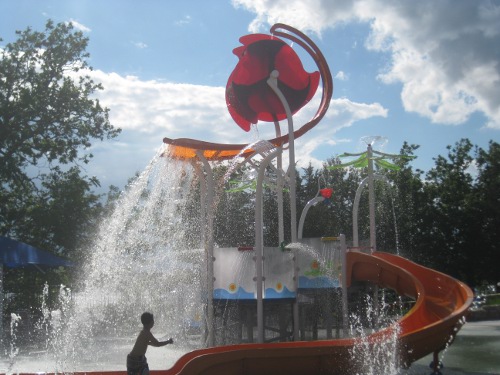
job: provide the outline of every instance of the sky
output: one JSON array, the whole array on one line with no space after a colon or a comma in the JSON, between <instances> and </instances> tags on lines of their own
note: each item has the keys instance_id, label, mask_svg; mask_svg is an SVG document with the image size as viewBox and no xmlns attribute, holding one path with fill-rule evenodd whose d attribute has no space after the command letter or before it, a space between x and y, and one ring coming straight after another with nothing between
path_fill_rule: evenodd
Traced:
<instances>
[{"instance_id":1,"label":"sky","mask_svg":"<svg viewBox=\"0 0 500 375\"><path fill-rule=\"evenodd\" d=\"M238 60L231 50L240 45L239 37L253 33L269 33L270 26L278 22L293 26L312 38L324 54L334 78L334 91L329 110L321 123L296 141L295 150L298 167L320 167L327 159L346 152L366 151L365 137L380 136L386 141L374 145L375 150L398 154L404 141L420 146L412 166L427 171L434 166L433 158L447 155L447 147L464 138L487 150L489 141L500 142L500 0L423 0L419 1L361 0L163 0L0 0L0 48L16 40L15 31L28 28L43 31L47 21L70 22L89 39L91 77L105 88L96 95L102 104L110 109L110 122L123 130L117 139L104 142L93 141L94 158L85 173L99 179L104 190L113 185L123 188L130 177L144 169L162 147L162 138L189 138L218 143L247 143L275 137L273 124L261 122L247 132L238 127L229 114L225 100L225 85ZM320 93L294 117L296 128L309 119L317 108ZM314 71L316 66L294 45L307 71Z\"/></svg>"}]
</instances>

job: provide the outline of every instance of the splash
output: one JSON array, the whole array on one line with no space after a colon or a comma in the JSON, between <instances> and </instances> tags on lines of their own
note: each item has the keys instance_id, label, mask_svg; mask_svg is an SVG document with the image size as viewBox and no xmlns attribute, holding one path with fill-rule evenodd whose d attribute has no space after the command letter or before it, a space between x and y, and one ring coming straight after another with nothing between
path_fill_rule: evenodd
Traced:
<instances>
[{"instance_id":1,"label":"splash","mask_svg":"<svg viewBox=\"0 0 500 375\"><path fill-rule=\"evenodd\" d=\"M358 338L350 353L353 361L360 370L355 375L377 375L381 374L392 375L400 374L400 365L397 360L397 354L399 350L398 344L398 340L400 329L397 323L398 316L389 316L386 312L389 306L385 302L383 298L378 308L373 298L368 294L364 300L365 304L364 313L351 314L350 319L350 336ZM369 335L379 329L381 324L386 325L386 329L383 334L374 339Z\"/></svg>"},{"instance_id":2,"label":"splash","mask_svg":"<svg viewBox=\"0 0 500 375\"><path fill-rule=\"evenodd\" d=\"M9 355L8 354L9 360L9 371L12 370L16 357L19 353L19 348L17 345L17 331L19 324L21 320L21 316L15 313L11 313L10 330L10 335L11 335Z\"/></svg>"},{"instance_id":3,"label":"splash","mask_svg":"<svg viewBox=\"0 0 500 375\"><path fill-rule=\"evenodd\" d=\"M38 325L45 333L44 356L39 358L40 366L36 369L60 372L89 370L93 371L122 368L124 359L140 329L139 316L145 311L151 311L155 316L156 324L154 329L156 337L167 336L178 337L181 344L185 323L184 318L196 315L201 310L200 285L200 267L203 255L200 250L187 251L184 245L187 231L182 219L193 176L192 168L184 163L155 156L148 166L120 196L111 215L103 221L93 243L83 250L86 254L80 280L71 290L64 286L60 286L58 308L50 312L46 302L42 302L42 317ZM161 366L166 369L175 361L177 357L164 360ZM43 296L47 298L48 290L44 287ZM178 347L180 355L187 350ZM11 351L13 359L16 353L13 347Z\"/></svg>"},{"instance_id":4,"label":"splash","mask_svg":"<svg viewBox=\"0 0 500 375\"><path fill-rule=\"evenodd\" d=\"M126 337L137 331L138 318L143 311L150 311L155 314L158 328L172 335L180 333L182 326L181 315L177 309L188 310L192 307L183 307L195 303L196 290L200 290L197 270L191 267L198 253L186 254L183 244L184 229L181 212L184 208L192 177L192 169L182 162L156 157L120 199L112 216L104 223L91 250L91 255L86 263L82 287L76 295L74 308L68 322L61 349L73 348L71 353L66 353L66 357L73 359L82 357L91 360L102 360L98 344L109 337ZM77 340L85 345L70 345Z\"/></svg>"}]
</instances>

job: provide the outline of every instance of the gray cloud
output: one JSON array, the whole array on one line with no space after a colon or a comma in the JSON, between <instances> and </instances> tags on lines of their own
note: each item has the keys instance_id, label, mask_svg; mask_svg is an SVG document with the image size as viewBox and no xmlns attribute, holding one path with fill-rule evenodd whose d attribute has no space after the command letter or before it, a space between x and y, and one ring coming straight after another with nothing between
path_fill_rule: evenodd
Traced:
<instances>
[{"instance_id":1,"label":"gray cloud","mask_svg":"<svg viewBox=\"0 0 500 375\"><path fill-rule=\"evenodd\" d=\"M435 1L431 0L411 1L364 0L355 2L334 0L330 1L312 0L232 0L235 5L243 7L256 14L249 31L258 31L278 21L292 24L300 29L320 33L326 29L354 21L368 22L371 27L371 34L366 42L366 47L373 50L384 50L392 53L392 62L379 77L386 83L400 82L403 86L401 95L405 109L428 117L431 121L446 124L459 124L465 122L473 112L482 112L488 119L487 126L500 129L500 0L449 0Z\"/></svg>"}]
</instances>

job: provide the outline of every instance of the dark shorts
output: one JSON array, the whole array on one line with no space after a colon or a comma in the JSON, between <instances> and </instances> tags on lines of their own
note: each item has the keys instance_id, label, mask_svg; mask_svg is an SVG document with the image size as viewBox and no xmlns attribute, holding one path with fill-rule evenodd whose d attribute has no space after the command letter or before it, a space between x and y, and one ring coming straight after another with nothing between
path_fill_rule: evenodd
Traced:
<instances>
[{"instance_id":1,"label":"dark shorts","mask_svg":"<svg viewBox=\"0 0 500 375\"><path fill-rule=\"evenodd\" d=\"M147 358L144 356L133 356L129 355L127 355L127 374L130 375L149 375L149 367L147 362Z\"/></svg>"}]
</instances>

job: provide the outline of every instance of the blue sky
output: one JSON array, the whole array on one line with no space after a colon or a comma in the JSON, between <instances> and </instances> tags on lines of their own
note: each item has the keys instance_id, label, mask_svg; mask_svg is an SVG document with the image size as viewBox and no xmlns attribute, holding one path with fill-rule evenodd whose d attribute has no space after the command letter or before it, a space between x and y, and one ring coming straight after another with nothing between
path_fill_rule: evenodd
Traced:
<instances>
[{"instance_id":1,"label":"blue sky","mask_svg":"<svg viewBox=\"0 0 500 375\"><path fill-rule=\"evenodd\" d=\"M490 140L500 142L500 1L440 0L405 1L361 0L357 2L309 0L145 0L141 1L121 0L0 0L0 48L16 38L14 32L29 27L42 31L48 18L58 22L71 22L89 38L90 63L94 80L102 82L105 89L98 94L102 103L111 109L111 122L124 130L118 140L93 145L94 160L87 170L88 174L97 176L106 190L109 185L124 186L128 178L143 170L161 147L163 138L191 138L222 143L246 143L274 137L274 126L263 122L247 134L233 122L227 110L224 97L225 84L237 61L231 50L239 45L238 37L255 32L268 33L271 25L279 21L293 26L309 35L324 53L334 77L335 90L328 114L318 126L297 141L296 151L299 168L310 163L318 167L328 158L344 152L360 152L366 147L360 139L365 136L382 136L387 138L387 144L374 147L389 153L397 153L404 142L421 145L413 166L428 171L434 164L432 158L447 153L446 147L465 137L486 149ZM296 115L295 122L298 126L316 110L314 98L309 105ZM303 61L308 71L314 68L310 61Z\"/></svg>"}]
</instances>

